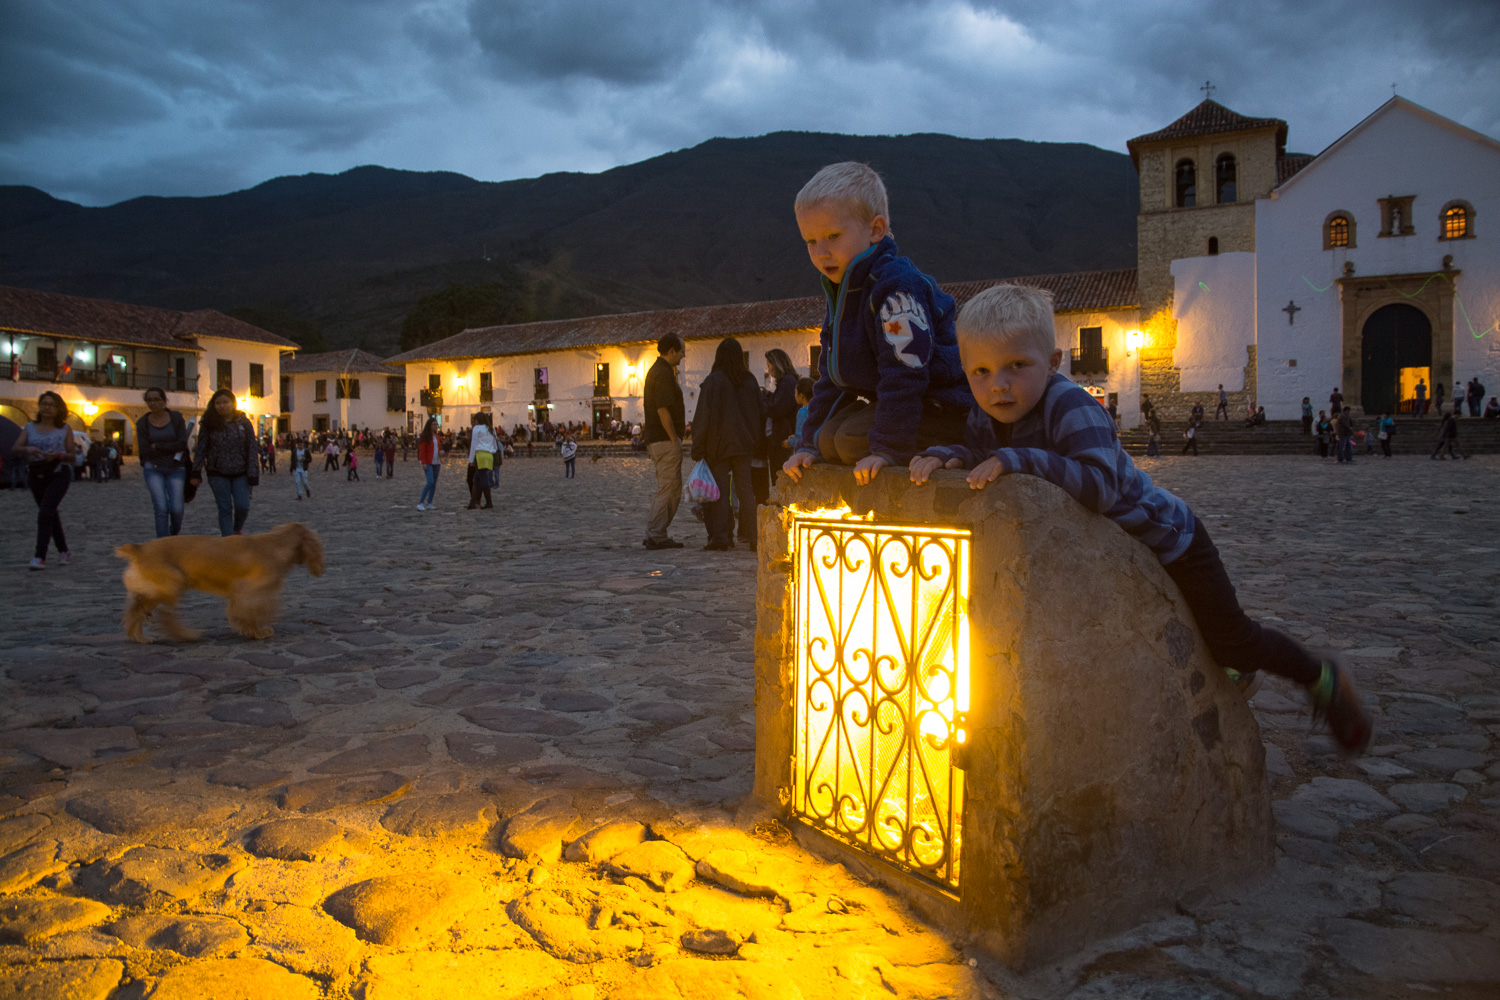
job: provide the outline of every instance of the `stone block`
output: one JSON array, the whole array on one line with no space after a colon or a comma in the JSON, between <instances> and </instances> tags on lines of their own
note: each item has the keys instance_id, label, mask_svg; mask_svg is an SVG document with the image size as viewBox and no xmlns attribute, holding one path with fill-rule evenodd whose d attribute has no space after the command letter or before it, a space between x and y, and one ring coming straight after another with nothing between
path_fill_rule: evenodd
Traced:
<instances>
[{"instance_id":1,"label":"stone block","mask_svg":"<svg viewBox=\"0 0 1500 1000\"><path fill-rule=\"evenodd\" d=\"M610 821L595 827L567 845L563 855L569 861L591 863L608 860L618 854L641 843L645 836L645 826L636 821Z\"/></svg>"},{"instance_id":2,"label":"stone block","mask_svg":"<svg viewBox=\"0 0 1500 1000\"><path fill-rule=\"evenodd\" d=\"M1208 653L1185 602L1151 550L1047 481L1021 475L1004 477L980 492L969 489L961 473L939 472L927 486L912 486L904 470L884 470L870 486L857 487L847 469L817 467L795 484L782 482L760 514L758 593L755 798L763 810L790 820L802 844L847 861L904 894L919 910L1015 970L1030 968L1150 919L1208 887L1255 876L1272 864L1275 832L1260 733L1250 708ZM963 768L965 795L957 890L910 874L845 841L796 822L790 807L795 730L797 614L791 527L793 505L802 510L845 508L878 524L959 528L971 532L967 613L970 666L967 740L957 762ZM733 859L708 855L697 866L700 876L736 890Z\"/></svg>"}]
</instances>

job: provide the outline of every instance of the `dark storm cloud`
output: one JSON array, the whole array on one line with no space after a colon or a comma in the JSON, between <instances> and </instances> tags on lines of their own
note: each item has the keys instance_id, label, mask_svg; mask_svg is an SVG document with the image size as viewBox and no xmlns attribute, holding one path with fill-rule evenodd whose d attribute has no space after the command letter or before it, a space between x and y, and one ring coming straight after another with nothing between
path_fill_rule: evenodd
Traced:
<instances>
[{"instance_id":1,"label":"dark storm cloud","mask_svg":"<svg viewBox=\"0 0 1500 1000\"><path fill-rule=\"evenodd\" d=\"M1130 136L1162 127L1201 100L1203 80L1213 78L1217 99L1242 113L1287 118L1293 148L1316 152L1377 107L1396 83L1402 94L1491 135L1500 132L1500 92L1494 85L1500 5L1491 0L1458 0L1431 8L1388 0L1263 0L1255 5L1183 0L665 0L649 5L618 0L65 0L0 0L0 183L26 183L95 204L141 194L205 194L251 184L278 174L339 170L368 161L412 169L449 169L488 179L606 168L711 138L792 129L872 133L939 132L1089 143L1118 150Z\"/></svg>"}]
</instances>

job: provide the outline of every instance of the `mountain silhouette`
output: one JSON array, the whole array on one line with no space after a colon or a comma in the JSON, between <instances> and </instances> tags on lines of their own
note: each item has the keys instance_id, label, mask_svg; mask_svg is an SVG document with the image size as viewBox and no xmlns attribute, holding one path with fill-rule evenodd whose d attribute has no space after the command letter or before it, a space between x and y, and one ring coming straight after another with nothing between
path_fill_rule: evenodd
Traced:
<instances>
[{"instance_id":1,"label":"mountain silhouette","mask_svg":"<svg viewBox=\"0 0 1500 1000\"><path fill-rule=\"evenodd\" d=\"M454 285L523 284L527 315L539 319L790 297L816 293L818 278L805 257L790 206L796 192L818 167L841 160L863 160L881 171L890 193L892 230L903 251L940 282L1134 266L1137 181L1128 156L1091 146L922 134L891 137L782 132L754 138L719 139L597 174L561 173L505 182L483 182L450 172L412 172L365 165L342 173L280 177L242 191L211 197L141 197L103 208L80 207L30 187L0 186L0 283L179 309L258 309L322 327L328 348L357 347L393 354L404 318L420 298Z\"/></svg>"}]
</instances>

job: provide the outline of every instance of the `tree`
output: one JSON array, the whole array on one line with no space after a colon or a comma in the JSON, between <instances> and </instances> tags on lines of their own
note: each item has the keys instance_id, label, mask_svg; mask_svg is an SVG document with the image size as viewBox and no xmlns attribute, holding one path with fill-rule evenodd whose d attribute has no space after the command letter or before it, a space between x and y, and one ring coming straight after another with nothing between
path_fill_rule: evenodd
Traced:
<instances>
[{"instance_id":1,"label":"tree","mask_svg":"<svg viewBox=\"0 0 1500 1000\"><path fill-rule=\"evenodd\" d=\"M405 351L449 337L469 328L529 322L535 317L518 280L467 285L452 283L440 291L423 296L404 318L400 338L400 349Z\"/></svg>"},{"instance_id":2,"label":"tree","mask_svg":"<svg viewBox=\"0 0 1500 1000\"><path fill-rule=\"evenodd\" d=\"M318 324L293 313L283 307L275 305L240 306L226 311L227 315L293 341L298 344L304 353L321 353L328 350L324 333Z\"/></svg>"}]
</instances>

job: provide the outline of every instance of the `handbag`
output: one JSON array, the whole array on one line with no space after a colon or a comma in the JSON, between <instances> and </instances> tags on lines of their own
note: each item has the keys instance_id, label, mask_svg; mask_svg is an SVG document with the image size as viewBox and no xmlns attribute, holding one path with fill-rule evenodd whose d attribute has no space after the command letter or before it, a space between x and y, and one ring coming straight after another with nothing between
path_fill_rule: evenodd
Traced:
<instances>
[{"instance_id":1,"label":"handbag","mask_svg":"<svg viewBox=\"0 0 1500 1000\"><path fill-rule=\"evenodd\" d=\"M1382 441L1388 440L1389 435L1387 431L1381 430L1378 435L1378 439Z\"/></svg>"}]
</instances>

